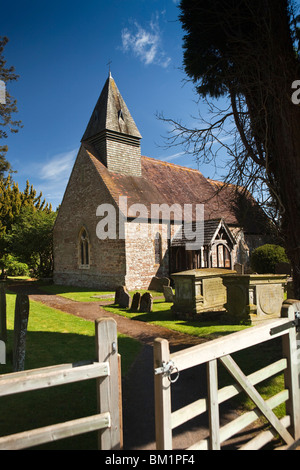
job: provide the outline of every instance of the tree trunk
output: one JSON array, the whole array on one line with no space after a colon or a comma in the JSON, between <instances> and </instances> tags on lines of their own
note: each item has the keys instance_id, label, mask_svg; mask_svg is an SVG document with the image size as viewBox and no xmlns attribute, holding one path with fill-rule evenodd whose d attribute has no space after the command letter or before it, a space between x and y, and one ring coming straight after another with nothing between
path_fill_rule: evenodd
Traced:
<instances>
[{"instance_id":1,"label":"tree trunk","mask_svg":"<svg viewBox=\"0 0 300 470\"><path fill-rule=\"evenodd\" d=\"M267 178L273 197L277 199L280 209L281 227L287 253L293 268L295 298L300 299L300 107L292 103L292 84L299 76L300 69L292 41L287 12L287 2L281 1L276 3L272 0L262 0L268 14L267 20L258 20L257 33L258 41L254 44L248 44L248 54L253 57L251 46L255 48L255 61L250 61L250 67L246 65L249 58L245 52L239 58L242 70L249 72L241 77L242 89L247 101L251 125L251 132L253 141L260 142L264 151L265 159L264 165Z\"/></svg>"},{"instance_id":2,"label":"tree trunk","mask_svg":"<svg viewBox=\"0 0 300 470\"><path fill-rule=\"evenodd\" d=\"M278 166L277 177L280 193L281 202L284 208L284 212L282 216L282 232L285 242L286 251L292 265L293 269L294 292L295 298L300 300L300 108L292 104L290 106L290 120L283 119L282 121L288 124L285 126L281 126L281 130L283 138L281 140L285 145L280 146L278 141L278 159L282 163Z\"/></svg>"}]
</instances>

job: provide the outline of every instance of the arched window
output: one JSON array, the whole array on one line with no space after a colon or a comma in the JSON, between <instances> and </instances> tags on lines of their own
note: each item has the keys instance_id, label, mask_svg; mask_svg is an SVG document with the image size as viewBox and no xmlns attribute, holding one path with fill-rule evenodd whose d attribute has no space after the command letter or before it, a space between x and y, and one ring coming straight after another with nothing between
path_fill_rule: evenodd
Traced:
<instances>
[{"instance_id":1,"label":"arched window","mask_svg":"<svg viewBox=\"0 0 300 470\"><path fill-rule=\"evenodd\" d=\"M89 240L87 232L85 228L84 227L81 231L80 236L80 241L79 239L80 245L79 255L80 257L80 265L83 267L89 267L90 262L89 249Z\"/></svg>"},{"instance_id":2,"label":"arched window","mask_svg":"<svg viewBox=\"0 0 300 470\"><path fill-rule=\"evenodd\" d=\"M155 264L160 264L162 260L162 241L161 236L158 232L155 237L154 243L155 253Z\"/></svg>"}]
</instances>

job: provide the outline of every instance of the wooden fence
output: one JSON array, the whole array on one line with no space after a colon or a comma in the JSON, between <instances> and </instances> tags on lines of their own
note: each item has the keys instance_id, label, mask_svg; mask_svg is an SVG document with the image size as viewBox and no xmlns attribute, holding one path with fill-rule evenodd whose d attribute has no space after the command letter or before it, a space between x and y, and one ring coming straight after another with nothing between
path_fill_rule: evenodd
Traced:
<instances>
[{"instance_id":1,"label":"wooden fence","mask_svg":"<svg viewBox=\"0 0 300 470\"><path fill-rule=\"evenodd\" d=\"M22 294L17 294L15 305L14 328L13 364L13 371L15 372L24 370L25 366L26 342L27 330L30 306L28 295ZM0 364L6 364L6 353L7 331L6 293L4 283L0 280Z\"/></svg>"},{"instance_id":2,"label":"wooden fence","mask_svg":"<svg viewBox=\"0 0 300 470\"><path fill-rule=\"evenodd\" d=\"M0 450L16 450L28 448L34 446L93 431L98 431L98 447L102 450L119 450L122 446L121 392L121 376L120 357L117 351L117 325L113 319L102 319L95 322L97 355L97 361L77 366L73 364L60 365L39 369L17 372L0 376L0 397L13 394L93 379L97 381L98 410L95 415L4 437L0 437Z\"/></svg>"},{"instance_id":3,"label":"wooden fence","mask_svg":"<svg viewBox=\"0 0 300 470\"><path fill-rule=\"evenodd\" d=\"M297 341L299 334L296 327L299 315L300 302L288 301L283 304L281 318L268 321L256 326L213 341L170 354L168 340L156 339L154 348L156 443L157 450L172 450L172 430L184 423L207 411L209 416L209 438L196 443L185 450L220 450L223 443L253 423L263 415L271 425L269 429L260 434L239 449L244 450L255 450L261 448L273 440L274 436L279 435L285 443L288 449L300 440L300 413L299 368L300 357L297 350ZM208 389L207 398L201 399L178 410L172 412L171 393L172 379L182 371L206 363ZM231 354L282 336L283 348L283 356L281 360L247 377L232 358ZM255 410L247 412L220 428L219 405L229 399L237 395L242 391L246 392L256 406ZM284 371L285 387L283 391L265 401L257 391L254 386L262 381ZM235 380L235 384L218 390L217 360L221 362ZM273 409L286 401L286 416L280 420L274 414Z\"/></svg>"}]
</instances>

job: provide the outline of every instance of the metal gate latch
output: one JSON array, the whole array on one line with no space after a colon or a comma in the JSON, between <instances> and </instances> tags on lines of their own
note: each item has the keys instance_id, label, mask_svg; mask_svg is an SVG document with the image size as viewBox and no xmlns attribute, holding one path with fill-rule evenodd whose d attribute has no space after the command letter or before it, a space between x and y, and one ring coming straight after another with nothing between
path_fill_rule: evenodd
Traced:
<instances>
[{"instance_id":1,"label":"metal gate latch","mask_svg":"<svg viewBox=\"0 0 300 470\"><path fill-rule=\"evenodd\" d=\"M298 311L299 312L295 312L295 326L297 330L298 333L300 330L300 312Z\"/></svg>"},{"instance_id":2,"label":"metal gate latch","mask_svg":"<svg viewBox=\"0 0 300 470\"><path fill-rule=\"evenodd\" d=\"M282 326L277 327L270 330L270 334L273 335L277 334L281 332L289 329L295 327L298 333L300 330L300 312L295 312L295 320L289 322Z\"/></svg>"},{"instance_id":3,"label":"metal gate latch","mask_svg":"<svg viewBox=\"0 0 300 470\"><path fill-rule=\"evenodd\" d=\"M169 361L168 363L164 362L162 363L162 367L155 369L155 375L160 375L161 373L164 377L168 377L170 383L174 383L178 381L180 373L179 372L177 367L175 367L175 365L173 361ZM176 375L175 379L171 379L171 375L173 374L176 373Z\"/></svg>"}]
</instances>

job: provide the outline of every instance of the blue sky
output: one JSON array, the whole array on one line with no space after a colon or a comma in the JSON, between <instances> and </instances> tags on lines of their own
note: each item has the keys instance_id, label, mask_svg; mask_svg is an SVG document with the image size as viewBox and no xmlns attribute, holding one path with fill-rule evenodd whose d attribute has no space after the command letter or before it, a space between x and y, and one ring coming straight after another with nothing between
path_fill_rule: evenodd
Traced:
<instances>
[{"instance_id":1,"label":"blue sky","mask_svg":"<svg viewBox=\"0 0 300 470\"><path fill-rule=\"evenodd\" d=\"M112 75L142 135L142 154L148 156L195 168L197 163L179 147L167 149L163 148L164 138L169 130L168 126L157 118L158 112L194 127L192 116L198 115L197 97L191 83L184 83L186 77L182 69L182 41L183 33L178 17L178 0L76 0L16 0L12 2L2 2L0 13L1 23L0 35L9 37L9 42L5 49L6 65L13 65L20 76L18 81L8 86L9 91L17 99L19 112L15 117L21 119L24 127L16 134L10 135L6 142L9 147L7 158L16 172L15 179L23 190L27 179L55 208L60 203L86 126L108 75L108 62L111 61ZM199 168L206 177L221 178L222 170L216 175L214 166L204 165Z\"/></svg>"},{"instance_id":2,"label":"blue sky","mask_svg":"<svg viewBox=\"0 0 300 470\"><path fill-rule=\"evenodd\" d=\"M60 203L85 129L108 74L108 62L112 61L111 70L118 87L142 135L142 154L148 156L196 168L196 164L191 157L185 157L181 148L163 149L164 141L162 137L167 135L168 129L165 123L157 119L157 114L162 112L165 116L189 122L191 114L196 114L196 97L191 83L184 84L185 75L182 69L182 31L178 16L179 12L176 0L89 0L85 2L77 0L48 1L40 0L16 0L1 5L1 35L10 38L5 50L6 65L13 65L20 77L18 81L8 86L9 91L17 99L19 112L15 117L21 119L24 127L15 135L10 135L6 142L10 148L7 157L16 173L14 177L19 184L20 189L24 189L27 179L55 207ZM202 171L208 177L211 171L207 166Z\"/></svg>"}]
</instances>

